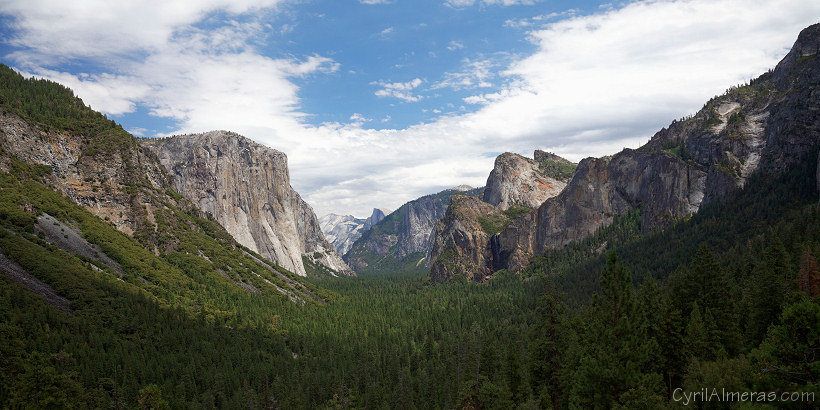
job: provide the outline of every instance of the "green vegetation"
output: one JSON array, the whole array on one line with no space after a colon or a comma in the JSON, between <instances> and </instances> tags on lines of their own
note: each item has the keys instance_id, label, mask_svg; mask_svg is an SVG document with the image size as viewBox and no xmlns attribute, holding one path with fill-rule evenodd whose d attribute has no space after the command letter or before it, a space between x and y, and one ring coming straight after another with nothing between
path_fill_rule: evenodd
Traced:
<instances>
[{"instance_id":1,"label":"green vegetation","mask_svg":"<svg viewBox=\"0 0 820 410\"><path fill-rule=\"evenodd\" d=\"M0 273L0 401L3 407L154 408L666 408L678 406L670 398L677 387L692 392L708 386L733 391L820 393L820 269L814 255L820 253L820 224L815 151L796 166L780 175L751 177L743 189L662 231L642 233L640 211L615 217L613 223L585 239L535 258L521 276L499 270L486 284L469 283L462 276L442 284L431 284L421 266L422 252L396 261L395 246L381 260L367 259L376 274L352 278L331 278L305 258L306 266L315 274L310 283L238 245L217 223L197 217L168 187L155 188L137 171L127 183L145 213L151 207L155 223L143 223L131 238L45 186L50 167L24 163L1 151L7 172L0 172L0 252L70 301L71 313L57 309L40 296ZM131 153L131 142L120 146L100 119L54 84L27 79L4 92L0 105L55 128L82 135L88 154ZM73 255L46 241L35 225L43 212L55 217L121 266L123 275L94 259ZM530 210L517 206L486 222L492 232ZM56 97L53 117L39 106ZM812 408L818 397L812 402L796 402L794 408ZM702 408L725 403L695 403Z\"/></svg>"},{"instance_id":2,"label":"green vegetation","mask_svg":"<svg viewBox=\"0 0 820 410\"><path fill-rule=\"evenodd\" d=\"M568 181L572 177L577 166L577 164L566 162L562 162L548 159L539 163L539 173L545 176L564 181Z\"/></svg>"},{"instance_id":3,"label":"green vegetation","mask_svg":"<svg viewBox=\"0 0 820 410\"><path fill-rule=\"evenodd\" d=\"M526 206L517 205L503 211L499 214L490 214L478 216L477 220L485 233L492 235L502 232L511 222L520 217L527 214L534 209Z\"/></svg>"},{"instance_id":4,"label":"green vegetation","mask_svg":"<svg viewBox=\"0 0 820 410\"><path fill-rule=\"evenodd\" d=\"M733 126L741 124L745 122L746 118L745 114L741 111L736 111L738 112L733 113L728 120L728 124L729 126Z\"/></svg>"},{"instance_id":5,"label":"green vegetation","mask_svg":"<svg viewBox=\"0 0 820 410\"><path fill-rule=\"evenodd\" d=\"M699 213L662 232L640 234L640 214L636 212L616 218L614 223L587 239L533 260L527 274L549 276L551 284L539 303L539 318L535 326L533 381L543 390L534 390L542 407L661 408L668 404L676 387L692 392L709 385L736 391L761 391L816 392L820 374L817 353L820 322L820 270L814 256L820 248L820 210L815 178L816 151L798 166L780 175L755 177L724 202L707 204ZM614 387L603 392L596 387L603 385ZM795 408L812 404L796 403Z\"/></svg>"},{"instance_id":6,"label":"green vegetation","mask_svg":"<svg viewBox=\"0 0 820 410\"><path fill-rule=\"evenodd\" d=\"M0 64L0 105L30 120L76 136L83 136L88 144L82 155L94 156L101 152L114 152L136 146L136 140L112 120L86 106L71 90L51 81L43 79L26 79L7 66Z\"/></svg>"},{"instance_id":7,"label":"green vegetation","mask_svg":"<svg viewBox=\"0 0 820 410\"><path fill-rule=\"evenodd\" d=\"M511 221L516 219L533 211L533 208L523 205L513 205L508 209L501 212Z\"/></svg>"},{"instance_id":8,"label":"green vegetation","mask_svg":"<svg viewBox=\"0 0 820 410\"><path fill-rule=\"evenodd\" d=\"M424 265L425 252L418 252L401 257L397 256L398 242L406 239L401 236L401 232L410 228L404 226L407 222L407 215L410 207L423 208L435 215L444 215L447 206L452 196L458 194L476 196L480 195L484 188L463 192L447 190L434 194L425 196L404 205L390 214L363 234L353 245L345 256L346 260L359 267L356 271L363 274L391 273L422 274L427 271ZM381 247L378 252L373 250Z\"/></svg>"},{"instance_id":9,"label":"green vegetation","mask_svg":"<svg viewBox=\"0 0 820 410\"><path fill-rule=\"evenodd\" d=\"M478 216L477 220L481 227L484 232L490 235L494 235L499 233L503 231L510 222L509 218L502 214L488 214Z\"/></svg>"}]
</instances>

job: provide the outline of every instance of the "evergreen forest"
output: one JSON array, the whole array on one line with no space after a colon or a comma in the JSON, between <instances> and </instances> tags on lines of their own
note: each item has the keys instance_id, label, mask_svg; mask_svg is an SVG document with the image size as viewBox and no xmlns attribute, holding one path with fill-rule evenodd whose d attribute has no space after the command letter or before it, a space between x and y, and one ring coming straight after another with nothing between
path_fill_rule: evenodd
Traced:
<instances>
[{"instance_id":1,"label":"evergreen forest","mask_svg":"<svg viewBox=\"0 0 820 410\"><path fill-rule=\"evenodd\" d=\"M301 279L240 246L219 226L187 205L173 192L155 192L135 181L131 189L165 204L156 224L163 234L124 234L51 188L51 167L26 163L3 150L4 166L0 174L0 264L11 260L68 301L63 305L50 301L0 273L0 408L335 408L595 409L732 408L815 408L820 395L820 214L816 175L817 150L795 167L779 174L754 177L740 190L661 231L640 232L640 212L628 213L583 241L536 257L523 273L498 272L484 284L457 278L436 284L417 271L377 272L344 279L317 273ZM65 135L83 135L85 157L98 159L136 147L135 139L55 82L25 79L4 66L0 83L1 108ZM67 252L54 245L37 225L46 214L108 255L123 272L94 258ZM745 403L682 398L707 387L733 392L768 393ZM292 299L272 286L301 288Z\"/></svg>"}]
</instances>

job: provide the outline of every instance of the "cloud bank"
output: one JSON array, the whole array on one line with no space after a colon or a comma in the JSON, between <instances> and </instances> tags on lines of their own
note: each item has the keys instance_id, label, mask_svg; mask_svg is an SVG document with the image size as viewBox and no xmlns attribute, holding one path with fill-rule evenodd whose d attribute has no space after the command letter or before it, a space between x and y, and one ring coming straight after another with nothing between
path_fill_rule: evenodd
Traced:
<instances>
[{"instance_id":1,"label":"cloud bank","mask_svg":"<svg viewBox=\"0 0 820 410\"><path fill-rule=\"evenodd\" d=\"M509 30L519 30L536 48L532 54L494 63L479 55L465 61L463 73L444 73L427 83L421 76L406 82L377 81L376 96L412 103L444 88L472 91L463 101L476 109L468 114L450 114L403 129L368 129L364 124L379 124L356 114L346 123L307 124L294 79L334 73L345 68L329 57L316 54L275 58L262 54L258 46L273 29L254 16L275 13L282 0L205 1L192 8L187 1L148 1L138 2L14 0L0 4L0 12L13 16L16 36L9 41L21 49L8 57L19 70L65 83L94 108L116 116L143 107L153 115L173 120L178 126L168 133L199 132L215 129L230 129L288 154L293 185L320 214L332 212L367 216L373 207L396 208L408 200L458 184L483 185L497 153L507 151L530 154L535 149L548 149L576 161L588 156L606 155L644 143L653 133L672 120L695 112L710 97L766 71L785 55L800 30L820 15L820 3L813 1L694 0L637 2L591 15L568 14L527 20L526 24L509 24ZM104 68L88 74L54 68L73 61L93 62ZM452 6L531 4L527 1L452 1ZM503 84L495 92L485 92L492 84Z\"/></svg>"}]
</instances>

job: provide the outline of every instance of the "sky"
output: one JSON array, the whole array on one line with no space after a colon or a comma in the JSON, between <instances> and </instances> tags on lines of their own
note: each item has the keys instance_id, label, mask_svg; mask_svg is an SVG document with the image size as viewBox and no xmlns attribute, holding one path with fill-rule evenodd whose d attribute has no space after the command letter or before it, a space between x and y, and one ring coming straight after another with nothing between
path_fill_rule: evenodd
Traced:
<instances>
[{"instance_id":1,"label":"sky","mask_svg":"<svg viewBox=\"0 0 820 410\"><path fill-rule=\"evenodd\" d=\"M788 51L802 28L820 21L820 2L813 0L694 0L607 2L585 1L513 0L0 0L0 61L27 76L46 78L65 84L93 108L109 116L137 137L154 137L219 130L234 131L288 155L291 184L320 216L329 213L368 217L373 207L395 209L411 199L459 185L484 186L496 156L505 151L530 156L535 148L553 152L575 161L638 147L671 121L695 113L707 100L774 67Z\"/></svg>"}]
</instances>

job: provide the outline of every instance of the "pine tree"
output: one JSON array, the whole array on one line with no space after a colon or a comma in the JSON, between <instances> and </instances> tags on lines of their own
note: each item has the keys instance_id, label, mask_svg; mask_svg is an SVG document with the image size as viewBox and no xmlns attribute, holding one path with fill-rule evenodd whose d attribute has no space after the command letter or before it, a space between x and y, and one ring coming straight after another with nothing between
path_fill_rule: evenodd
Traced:
<instances>
[{"instance_id":1,"label":"pine tree","mask_svg":"<svg viewBox=\"0 0 820 410\"><path fill-rule=\"evenodd\" d=\"M649 276L641 285L638 295L641 305L641 309L646 312L648 323L647 337L655 339L659 349L652 351L651 366L652 371L661 373L667 388L667 397L670 397L675 386L678 386L686 364L685 349L683 349L684 339L684 326L680 311L674 308L669 297L664 294L653 277Z\"/></svg>"},{"instance_id":2,"label":"pine tree","mask_svg":"<svg viewBox=\"0 0 820 410\"><path fill-rule=\"evenodd\" d=\"M702 310L701 314L708 311L713 318L716 329L715 338L716 342L729 353L739 352L741 337L740 330L738 326L734 303L737 293L727 272L716 260L711 250L704 244L699 247L688 268L679 268L671 279L672 285L672 297L676 305L683 313L684 317L691 315L691 307L695 301Z\"/></svg>"},{"instance_id":3,"label":"pine tree","mask_svg":"<svg viewBox=\"0 0 820 410\"><path fill-rule=\"evenodd\" d=\"M646 313L642 311L633 290L631 275L624 265L619 262L615 254L611 253L607 260L607 265L600 278L602 293L594 297L587 326L581 336L582 351L571 394L571 406L610 408L617 404L623 394L641 389L648 390L651 394L662 396L663 386L660 375L646 372L651 362L650 353L658 348L655 340L647 337L647 327Z\"/></svg>"},{"instance_id":4,"label":"pine tree","mask_svg":"<svg viewBox=\"0 0 820 410\"><path fill-rule=\"evenodd\" d=\"M764 391L790 386L791 391L817 391L817 387L820 383L820 305L804 297L784 308L778 324L770 328L763 342L751 355L751 361L756 378L755 388Z\"/></svg>"},{"instance_id":5,"label":"pine tree","mask_svg":"<svg viewBox=\"0 0 820 410\"><path fill-rule=\"evenodd\" d=\"M692 306L690 317L686 327L684 342L686 358L690 361L697 359L712 360L715 356L714 333L715 324L710 315L703 315L696 301Z\"/></svg>"},{"instance_id":6,"label":"pine tree","mask_svg":"<svg viewBox=\"0 0 820 410\"><path fill-rule=\"evenodd\" d=\"M532 390L541 400L540 407L545 408L549 407L560 408L562 395L560 374L562 370L563 355L566 344L565 332L563 323L566 306L562 300L562 296L551 281L547 281L547 290L539 299L537 309L537 319L534 330L534 342L532 346L530 368Z\"/></svg>"},{"instance_id":7,"label":"pine tree","mask_svg":"<svg viewBox=\"0 0 820 410\"><path fill-rule=\"evenodd\" d=\"M781 312L781 307L786 298L789 283L795 283L791 280L792 270L788 262L789 257L781 240L776 235L764 251L761 263L756 267L754 285L752 292L752 303L748 328L751 346L757 346L763 338L770 324L776 321Z\"/></svg>"},{"instance_id":8,"label":"pine tree","mask_svg":"<svg viewBox=\"0 0 820 410\"><path fill-rule=\"evenodd\" d=\"M811 247L807 245L806 251L802 256L797 280L799 290L806 294L811 298L816 298L820 293L820 269L811 251Z\"/></svg>"}]
</instances>

